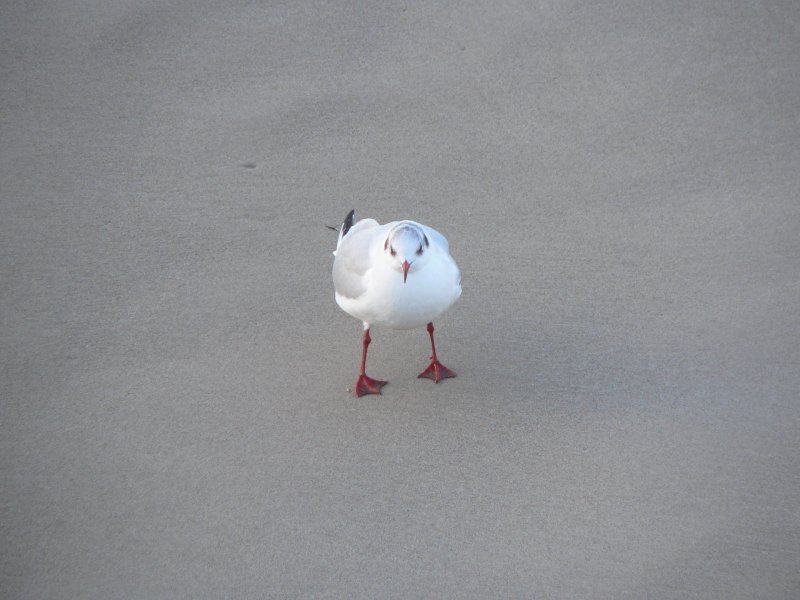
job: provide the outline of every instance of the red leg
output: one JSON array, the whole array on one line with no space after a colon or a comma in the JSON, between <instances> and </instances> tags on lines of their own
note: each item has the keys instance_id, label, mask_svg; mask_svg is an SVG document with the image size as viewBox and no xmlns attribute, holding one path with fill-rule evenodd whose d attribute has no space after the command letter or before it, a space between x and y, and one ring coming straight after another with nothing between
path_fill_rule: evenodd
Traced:
<instances>
[{"instance_id":1,"label":"red leg","mask_svg":"<svg viewBox=\"0 0 800 600\"><path fill-rule=\"evenodd\" d=\"M354 392L357 397L369 394L381 394L381 388L388 382L374 379L367 376L365 372L367 350L371 340L369 333L369 329L365 329L363 340L363 350L360 374L355 385Z\"/></svg>"},{"instance_id":2,"label":"red leg","mask_svg":"<svg viewBox=\"0 0 800 600\"><path fill-rule=\"evenodd\" d=\"M430 378L436 383L445 378L455 377L456 373L438 361L436 353L433 333L435 329L431 321L427 326L427 330L429 334L432 348L432 360L430 364L423 372L419 374L418 378Z\"/></svg>"}]
</instances>

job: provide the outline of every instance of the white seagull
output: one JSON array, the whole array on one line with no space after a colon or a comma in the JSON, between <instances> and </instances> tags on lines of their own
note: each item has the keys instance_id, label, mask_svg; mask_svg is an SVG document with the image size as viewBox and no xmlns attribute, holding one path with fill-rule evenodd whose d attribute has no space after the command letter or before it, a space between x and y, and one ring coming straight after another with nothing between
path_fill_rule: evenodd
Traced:
<instances>
[{"instance_id":1,"label":"white seagull","mask_svg":"<svg viewBox=\"0 0 800 600\"><path fill-rule=\"evenodd\" d=\"M372 341L369 332L371 325L385 326L396 329L409 329L427 324L432 350L431 364L418 376L432 379L437 383L444 378L455 377L455 373L438 361L435 348L433 320L444 312L461 296L460 270L449 254L448 242L439 232L427 226L409 220L397 221L381 225L373 219L363 219L354 223L355 211L350 210L340 229L333 267L333 278L336 302L344 311L363 322L364 328L361 368L354 390L356 396L381 393L381 388L388 382L369 378L365 371L368 344Z\"/></svg>"}]
</instances>

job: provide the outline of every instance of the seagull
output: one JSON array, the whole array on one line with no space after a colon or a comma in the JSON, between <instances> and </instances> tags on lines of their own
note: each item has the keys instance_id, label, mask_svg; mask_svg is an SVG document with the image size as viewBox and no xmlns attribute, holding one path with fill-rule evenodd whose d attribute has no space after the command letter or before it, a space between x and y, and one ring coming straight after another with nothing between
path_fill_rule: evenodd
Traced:
<instances>
[{"instance_id":1,"label":"seagull","mask_svg":"<svg viewBox=\"0 0 800 600\"><path fill-rule=\"evenodd\" d=\"M433 320L446 311L461 295L461 278L459 269L449 253L449 245L444 236L434 229L410 220L396 221L381 225L372 218L355 221L355 211L351 210L340 227L332 273L337 304L347 313L363 322L364 329L361 368L354 390L357 397L369 394L381 394L381 389L387 382L366 376L367 349L371 341L370 329L373 325L384 326L394 329L410 329L427 324L432 354L431 363L418 377L432 379L436 384L443 379L456 376L455 372L439 362L435 349Z\"/></svg>"}]
</instances>

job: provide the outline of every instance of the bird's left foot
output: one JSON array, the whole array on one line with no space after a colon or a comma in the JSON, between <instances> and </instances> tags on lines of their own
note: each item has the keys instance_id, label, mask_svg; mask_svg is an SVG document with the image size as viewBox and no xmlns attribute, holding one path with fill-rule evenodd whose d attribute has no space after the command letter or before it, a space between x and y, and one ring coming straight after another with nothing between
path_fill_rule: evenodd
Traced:
<instances>
[{"instance_id":1,"label":"bird's left foot","mask_svg":"<svg viewBox=\"0 0 800 600\"><path fill-rule=\"evenodd\" d=\"M418 376L418 378L427 378L432 379L436 384L443 379L456 377L456 373L436 360L432 360L431 364L421 373Z\"/></svg>"}]
</instances>

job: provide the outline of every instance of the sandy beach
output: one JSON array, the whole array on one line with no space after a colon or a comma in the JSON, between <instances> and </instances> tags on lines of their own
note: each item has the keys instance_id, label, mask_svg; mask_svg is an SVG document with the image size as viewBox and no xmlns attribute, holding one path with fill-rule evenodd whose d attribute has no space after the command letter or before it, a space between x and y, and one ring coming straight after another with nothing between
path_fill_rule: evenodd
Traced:
<instances>
[{"instance_id":1,"label":"sandy beach","mask_svg":"<svg viewBox=\"0 0 800 600\"><path fill-rule=\"evenodd\" d=\"M0 529L0 596L7 599L210 598L342 598L787 599L800 597L800 15L796 2L647 3L622 1L469 3L88 1L6 2L0 10ZM381 396L352 397L361 354L361 324L336 307L330 278L337 226L350 209L383 222L408 217L444 232L464 278L462 299L435 324L437 353L459 376L439 383L415 378L430 358L427 332L373 328L368 373L390 382Z\"/></svg>"}]
</instances>

